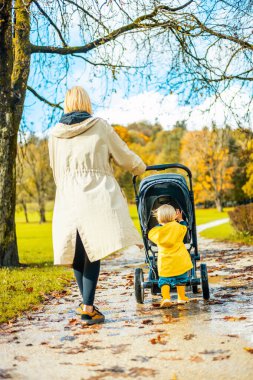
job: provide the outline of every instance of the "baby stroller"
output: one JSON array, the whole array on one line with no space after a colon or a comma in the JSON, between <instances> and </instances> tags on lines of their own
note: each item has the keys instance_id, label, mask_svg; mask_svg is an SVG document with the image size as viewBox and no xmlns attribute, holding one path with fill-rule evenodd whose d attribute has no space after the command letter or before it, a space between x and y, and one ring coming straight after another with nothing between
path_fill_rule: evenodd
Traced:
<instances>
[{"instance_id":1,"label":"baby stroller","mask_svg":"<svg viewBox=\"0 0 253 380\"><path fill-rule=\"evenodd\" d=\"M200 279L196 274L196 261L200 259L198 251L194 201L194 197L192 187L192 174L189 168L183 165L175 163L176 164L168 164L149 166L145 170L162 171L168 169L174 168L182 169L187 173L189 181L189 188L183 175L174 173L168 173L152 175L145 178L140 182L139 191L137 191L137 176L133 176L133 184L136 198L136 202L141 229L144 245L146 260L149 269L147 281L144 281L143 269L138 267L135 271L135 295L137 303L144 303L144 289L150 289L153 295L160 293L158 285L157 256L157 246L148 239L148 231L158 223L151 211L156 209L163 204L168 204L183 211L183 215L188 225L188 229L184 241L192 260L193 267L189 272L189 280L186 285L188 290L191 289L193 293L198 293L198 284L202 287L203 298L207 301L210 297L207 270L206 264L202 263L200 266Z\"/></svg>"}]
</instances>

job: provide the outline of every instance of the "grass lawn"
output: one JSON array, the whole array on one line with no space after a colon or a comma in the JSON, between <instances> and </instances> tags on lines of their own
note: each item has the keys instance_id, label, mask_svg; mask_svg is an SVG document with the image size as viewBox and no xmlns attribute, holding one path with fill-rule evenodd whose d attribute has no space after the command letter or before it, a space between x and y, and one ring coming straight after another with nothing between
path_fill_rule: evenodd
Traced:
<instances>
[{"instance_id":1,"label":"grass lawn","mask_svg":"<svg viewBox=\"0 0 253 380\"><path fill-rule=\"evenodd\" d=\"M253 245L253 236L244 236L240 234L237 234L233 227L232 227L230 223L226 223L203 231L200 235L203 237L222 241L228 241L238 243Z\"/></svg>"},{"instance_id":2,"label":"grass lawn","mask_svg":"<svg viewBox=\"0 0 253 380\"><path fill-rule=\"evenodd\" d=\"M38 217L37 213L29 212L29 219L34 221L29 224L25 223L23 213L17 212L17 233L20 263L26 265L19 268L10 269L8 268L0 268L0 274L1 278L0 283L0 307L1 311L0 316L0 324L20 315L24 311L34 307L43 301L45 295L53 291L61 291L69 282L73 278L71 269L57 266L53 266L53 258L51 232L51 222L43 224L38 223ZM53 215L49 210L48 216Z\"/></svg>"},{"instance_id":3,"label":"grass lawn","mask_svg":"<svg viewBox=\"0 0 253 380\"><path fill-rule=\"evenodd\" d=\"M232 209L233 208L225 208L223 212L216 211L218 210L213 208L212 208L210 209L196 209L196 217L197 225L205 224L206 223L216 220L226 218L228 217L228 211Z\"/></svg>"}]
</instances>

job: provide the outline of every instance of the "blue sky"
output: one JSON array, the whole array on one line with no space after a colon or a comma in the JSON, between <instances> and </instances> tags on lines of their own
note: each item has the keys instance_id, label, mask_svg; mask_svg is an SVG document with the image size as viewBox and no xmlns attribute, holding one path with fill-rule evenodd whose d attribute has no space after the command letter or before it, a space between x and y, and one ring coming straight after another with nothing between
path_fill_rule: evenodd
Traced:
<instances>
[{"instance_id":1,"label":"blue sky","mask_svg":"<svg viewBox=\"0 0 253 380\"><path fill-rule=\"evenodd\" d=\"M106 74L103 67L94 67L86 63L82 59L71 57L67 62L65 58L57 55L32 55L29 83L37 92L52 102L58 102L63 100L66 89L74 85L82 85L89 93L92 100L95 115L106 118L112 123L117 123L125 125L131 122L147 119L152 122L159 121L166 128L171 128L177 120L186 119L190 129L198 129L215 121L222 126L226 121L235 126L235 119L243 121L245 114L245 105L252 95L252 87L239 92L239 83L235 83L224 90L222 98L214 104L214 98L212 93L203 92L201 97L197 92L189 98L190 85L185 84L177 85L176 80L172 81L172 75L178 70L179 78L181 68L173 68L170 54L166 50L167 45L155 39L155 43L152 47L152 54L145 69L137 70L132 68L127 76L124 71L116 72L116 79L109 69ZM28 90L25 104L24 121L29 130L42 134L53 124L58 120L62 111L54 110L37 99ZM141 65L143 62L144 52L136 51L128 38L122 38L116 47L108 45L91 52L86 57L92 61L103 62L103 58L110 54L115 57L120 56L124 47L125 49L123 63ZM92 36L86 35L81 36L79 27L80 21L77 14L69 15L70 21L70 46L83 44L83 40L89 41ZM43 18L39 17L39 23L41 44L54 44L54 38L48 37ZM227 112L224 102L233 98L233 116ZM32 42L36 43L37 32L32 31ZM210 59L218 58L218 51L213 51ZM116 18L112 21L116 25L120 22ZM61 83L57 85L58 78L62 78ZM69 64L68 74L66 76L66 68ZM55 43L60 45L55 35ZM174 73L167 70L171 68ZM208 108L209 112L203 112Z\"/></svg>"}]
</instances>

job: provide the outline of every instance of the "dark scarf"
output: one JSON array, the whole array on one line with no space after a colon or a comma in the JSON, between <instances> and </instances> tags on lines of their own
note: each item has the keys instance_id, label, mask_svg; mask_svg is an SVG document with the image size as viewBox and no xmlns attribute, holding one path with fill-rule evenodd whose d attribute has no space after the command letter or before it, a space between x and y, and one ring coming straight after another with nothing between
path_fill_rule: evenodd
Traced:
<instances>
[{"instance_id":1,"label":"dark scarf","mask_svg":"<svg viewBox=\"0 0 253 380\"><path fill-rule=\"evenodd\" d=\"M88 112L84 111L72 111L74 112L67 113L62 115L60 121L59 121L60 123L70 125L79 123L87 119L92 117Z\"/></svg>"}]
</instances>

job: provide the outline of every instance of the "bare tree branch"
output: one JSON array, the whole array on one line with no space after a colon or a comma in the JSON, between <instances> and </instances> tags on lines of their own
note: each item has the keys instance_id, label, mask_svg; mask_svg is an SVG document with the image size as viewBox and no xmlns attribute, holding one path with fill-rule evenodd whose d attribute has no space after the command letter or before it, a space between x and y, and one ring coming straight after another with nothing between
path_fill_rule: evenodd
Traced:
<instances>
[{"instance_id":1,"label":"bare tree branch","mask_svg":"<svg viewBox=\"0 0 253 380\"><path fill-rule=\"evenodd\" d=\"M221 39L228 40L237 44L241 46L246 49L252 50L253 52L253 44L251 44L248 42L237 37L235 37L222 33L210 28L205 25L193 14L192 14L188 16L195 20L200 29L206 32L211 35L215 36Z\"/></svg>"},{"instance_id":2,"label":"bare tree branch","mask_svg":"<svg viewBox=\"0 0 253 380\"><path fill-rule=\"evenodd\" d=\"M141 23L147 20L152 20L159 12L165 10L171 12L175 12L186 7L194 1L191 0L182 6L175 8L171 8L167 6L159 6L154 9L151 13L144 15L138 17L131 23L121 27L109 33L103 37L99 38L94 41L87 44L83 46L71 47L67 46L62 48L58 47L48 46L38 46L31 44L31 53L44 53L59 54L64 55L76 53L86 53L91 50L97 47L115 39L119 36L134 29L151 27L160 27L165 24L160 24L156 25L155 23L151 25L144 25Z\"/></svg>"},{"instance_id":3,"label":"bare tree branch","mask_svg":"<svg viewBox=\"0 0 253 380\"><path fill-rule=\"evenodd\" d=\"M61 32L57 26L47 13L44 11L36 0L33 0L33 3L35 3L37 7L40 11L46 18L55 29L57 32L63 44L63 46L67 46L67 44L64 39Z\"/></svg>"},{"instance_id":4,"label":"bare tree branch","mask_svg":"<svg viewBox=\"0 0 253 380\"><path fill-rule=\"evenodd\" d=\"M57 103L53 103L49 101L37 93L34 89L29 86L27 86L27 89L35 96L41 101L45 103L54 108L58 108L62 110L63 110L63 107L59 104L62 104L62 102Z\"/></svg>"},{"instance_id":5,"label":"bare tree branch","mask_svg":"<svg viewBox=\"0 0 253 380\"><path fill-rule=\"evenodd\" d=\"M69 0L64 0L67 2L73 5L77 8L79 9L93 20L95 21L104 28L107 32L108 33L109 33L109 29L98 19L95 17L89 12L82 7L75 1Z\"/></svg>"}]
</instances>

